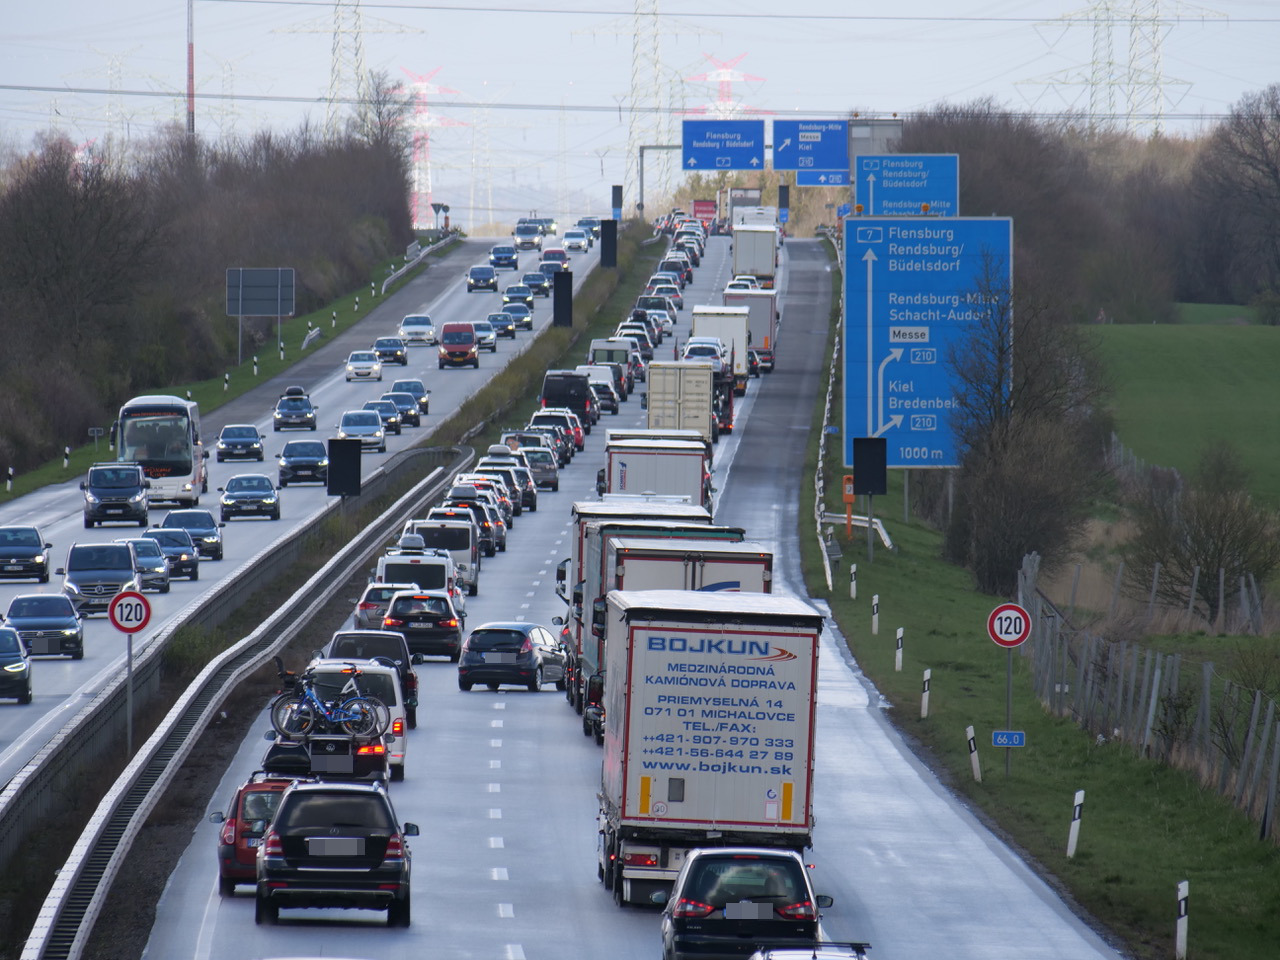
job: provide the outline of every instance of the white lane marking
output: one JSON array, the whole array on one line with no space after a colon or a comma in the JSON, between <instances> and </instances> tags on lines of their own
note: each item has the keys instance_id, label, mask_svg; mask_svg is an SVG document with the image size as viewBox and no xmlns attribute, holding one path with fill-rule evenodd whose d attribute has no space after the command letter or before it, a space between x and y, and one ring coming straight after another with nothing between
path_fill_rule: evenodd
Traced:
<instances>
[{"instance_id":1,"label":"white lane marking","mask_svg":"<svg viewBox=\"0 0 1280 960\"><path fill-rule=\"evenodd\" d=\"M502 808L489 808L488 813L489 819L502 819Z\"/></svg>"},{"instance_id":2,"label":"white lane marking","mask_svg":"<svg viewBox=\"0 0 1280 960\"><path fill-rule=\"evenodd\" d=\"M497 881L505 881L509 879L507 868L502 867L491 868L491 879Z\"/></svg>"},{"instance_id":3,"label":"white lane marking","mask_svg":"<svg viewBox=\"0 0 1280 960\"><path fill-rule=\"evenodd\" d=\"M501 769L502 760L489 760L489 769Z\"/></svg>"},{"instance_id":4,"label":"white lane marking","mask_svg":"<svg viewBox=\"0 0 1280 960\"><path fill-rule=\"evenodd\" d=\"M504 838L495 836L488 839L488 844L491 849L500 849L504 848Z\"/></svg>"},{"instance_id":5,"label":"white lane marking","mask_svg":"<svg viewBox=\"0 0 1280 960\"><path fill-rule=\"evenodd\" d=\"M497 701L491 706L495 710L505 710L506 706L507 705L505 701Z\"/></svg>"},{"instance_id":6,"label":"white lane marking","mask_svg":"<svg viewBox=\"0 0 1280 960\"><path fill-rule=\"evenodd\" d=\"M525 954L520 944L508 944L504 947L506 951L505 960L526 960Z\"/></svg>"},{"instance_id":7,"label":"white lane marking","mask_svg":"<svg viewBox=\"0 0 1280 960\"><path fill-rule=\"evenodd\" d=\"M498 903L498 914L500 918L514 918L514 908L512 904L506 903Z\"/></svg>"},{"instance_id":8,"label":"white lane marking","mask_svg":"<svg viewBox=\"0 0 1280 960\"><path fill-rule=\"evenodd\" d=\"M215 875L201 920L193 960L209 960L212 954L216 924L216 913L222 899L221 895L216 895L217 879Z\"/></svg>"},{"instance_id":9,"label":"white lane marking","mask_svg":"<svg viewBox=\"0 0 1280 960\"><path fill-rule=\"evenodd\" d=\"M536 587L541 585L541 580L535 580L531 582L531 586L532 586Z\"/></svg>"},{"instance_id":10,"label":"white lane marking","mask_svg":"<svg viewBox=\"0 0 1280 960\"><path fill-rule=\"evenodd\" d=\"M500 748L504 742L501 739L490 739L490 746L494 748Z\"/></svg>"},{"instance_id":11,"label":"white lane marking","mask_svg":"<svg viewBox=\"0 0 1280 960\"><path fill-rule=\"evenodd\" d=\"M491 782L487 784L487 792L492 793L501 793L501 784L499 783Z\"/></svg>"},{"instance_id":12,"label":"white lane marking","mask_svg":"<svg viewBox=\"0 0 1280 960\"><path fill-rule=\"evenodd\" d=\"M490 721L491 728L499 728L503 727L504 723L503 719L495 719Z\"/></svg>"},{"instance_id":13,"label":"white lane marking","mask_svg":"<svg viewBox=\"0 0 1280 960\"><path fill-rule=\"evenodd\" d=\"M520 609L528 609L531 605L527 603L523 603L520 605ZM532 596L532 594L529 595Z\"/></svg>"}]
</instances>

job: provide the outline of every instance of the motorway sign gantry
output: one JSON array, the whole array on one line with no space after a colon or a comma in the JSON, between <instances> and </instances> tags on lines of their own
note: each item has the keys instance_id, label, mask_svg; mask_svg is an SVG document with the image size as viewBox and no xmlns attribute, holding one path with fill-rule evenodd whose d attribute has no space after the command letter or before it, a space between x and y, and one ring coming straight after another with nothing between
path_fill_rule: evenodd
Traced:
<instances>
[{"instance_id":1,"label":"motorway sign gantry","mask_svg":"<svg viewBox=\"0 0 1280 960\"><path fill-rule=\"evenodd\" d=\"M821 186L825 187L844 186L849 185L849 172L841 170L799 170L796 175L796 186Z\"/></svg>"},{"instance_id":2,"label":"motorway sign gantry","mask_svg":"<svg viewBox=\"0 0 1280 960\"><path fill-rule=\"evenodd\" d=\"M958 154L885 155L860 155L855 158L854 181L857 201L867 216L916 216L921 215L954 217L959 215L958 181Z\"/></svg>"},{"instance_id":3,"label":"motorway sign gantry","mask_svg":"<svg viewBox=\"0 0 1280 960\"><path fill-rule=\"evenodd\" d=\"M787 120L777 119L772 122L773 170L789 170L806 171L811 170L845 172L849 170L848 125L847 120Z\"/></svg>"},{"instance_id":4,"label":"motorway sign gantry","mask_svg":"<svg viewBox=\"0 0 1280 960\"><path fill-rule=\"evenodd\" d=\"M688 171L713 170L760 170L764 164L765 133L763 120L722 120L697 118L683 120L682 155L682 168Z\"/></svg>"},{"instance_id":5,"label":"motorway sign gantry","mask_svg":"<svg viewBox=\"0 0 1280 960\"><path fill-rule=\"evenodd\" d=\"M886 437L888 468L937 468L960 465L953 421L958 387L948 357L970 334L976 334L988 309L1007 309L1007 303L984 303L994 291L1006 296L1012 279L1012 220L1008 218L852 218L844 221L846 266L844 332L845 344L844 449L846 466L851 466L854 437Z\"/></svg>"}]
</instances>

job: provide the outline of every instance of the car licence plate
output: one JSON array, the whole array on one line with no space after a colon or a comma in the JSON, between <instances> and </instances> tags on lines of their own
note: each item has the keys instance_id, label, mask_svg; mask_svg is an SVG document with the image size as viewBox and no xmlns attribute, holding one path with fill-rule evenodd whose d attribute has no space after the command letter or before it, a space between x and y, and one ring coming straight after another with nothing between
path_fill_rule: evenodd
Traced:
<instances>
[{"instance_id":1,"label":"car licence plate","mask_svg":"<svg viewBox=\"0 0 1280 960\"><path fill-rule=\"evenodd\" d=\"M516 654L508 652L495 653L495 652L483 653L484 663L508 664L512 664L516 662L517 658Z\"/></svg>"},{"instance_id":2,"label":"car licence plate","mask_svg":"<svg viewBox=\"0 0 1280 960\"><path fill-rule=\"evenodd\" d=\"M310 476L314 472L310 469L303 468L295 469L295 474L299 476Z\"/></svg>"},{"instance_id":3,"label":"car licence plate","mask_svg":"<svg viewBox=\"0 0 1280 960\"><path fill-rule=\"evenodd\" d=\"M364 838L346 838L312 837L308 839L308 853L313 856L362 856L364 852Z\"/></svg>"},{"instance_id":4,"label":"car licence plate","mask_svg":"<svg viewBox=\"0 0 1280 960\"><path fill-rule=\"evenodd\" d=\"M122 508L108 508L104 511L108 514L120 514L124 512Z\"/></svg>"},{"instance_id":5,"label":"car licence plate","mask_svg":"<svg viewBox=\"0 0 1280 960\"><path fill-rule=\"evenodd\" d=\"M20 571L24 568L19 564L9 564L4 566L4 571Z\"/></svg>"},{"instance_id":6,"label":"car licence plate","mask_svg":"<svg viewBox=\"0 0 1280 960\"><path fill-rule=\"evenodd\" d=\"M247 838L245 841L246 847L251 848L255 848L259 846L260 842L260 838Z\"/></svg>"}]
</instances>

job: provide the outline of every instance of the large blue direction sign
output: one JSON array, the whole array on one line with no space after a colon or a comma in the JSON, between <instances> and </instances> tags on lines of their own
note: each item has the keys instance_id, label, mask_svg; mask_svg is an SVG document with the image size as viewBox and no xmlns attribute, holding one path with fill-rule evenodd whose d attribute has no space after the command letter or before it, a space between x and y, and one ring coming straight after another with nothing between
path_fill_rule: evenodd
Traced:
<instances>
[{"instance_id":1,"label":"large blue direction sign","mask_svg":"<svg viewBox=\"0 0 1280 960\"><path fill-rule=\"evenodd\" d=\"M848 125L847 120L789 120L775 119L772 124L773 138L773 169L778 170L810 170L845 171L849 170Z\"/></svg>"},{"instance_id":2,"label":"large blue direction sign","mask_svg":"<svg viewBox=\"0 0 1280 960\"><path fill-rule=\"evenodd\" d=\"M886 154L882 155L860 155L855 158L854 179L857 200L868 216L903 216L922 215L955 217L959 215L958 180L958 154L926 154L922 155Z\"/></svg>"},{"instance_id":3,"label":"large blue direction sign","mask_svg":"<svg viewBox=\"0 0 1280 960\"><path fill-rule=\"evenodd\" d=\"M988 302L993 292L1006 296L1012 279L1012 220L1008 218L852 218L845 221L845 466L851 466L854 437L886 437L888 468L953 467L960 463L952 420L958 387L949 360L953 348L981 332L986 310L1004 308L1008 304Z\"/></svg>"},{"instance_id":4,"label":"large blue direction sign","mask_svg":"<svg viewBox=\"0 0 1280 960\"><path fill-rule=\"evenodd\" d=\"M849 172L842 170L801 170L796 173L796 186L847 186L849 182Z\"/></svg>"},{"instance_id":5,"label":"large blue direction sign","mask_svg":"<svg viewBox=\"0 0 1280 960\"><path fill-rule=\"evenodd\" d=\"M683 123L683 142L682 165L685 170L759 170L764 164L765 133L763 120L739 120L685 119Z\"/></svg>"}]
</instances>

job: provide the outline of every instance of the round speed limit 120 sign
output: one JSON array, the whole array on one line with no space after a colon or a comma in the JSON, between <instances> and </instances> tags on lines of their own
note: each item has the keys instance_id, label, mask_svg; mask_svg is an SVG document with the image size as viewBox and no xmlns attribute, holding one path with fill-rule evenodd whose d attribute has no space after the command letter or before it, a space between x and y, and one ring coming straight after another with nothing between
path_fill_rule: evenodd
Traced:
<instances>
[{"instance_id":1,"label":"round speed limit 120 sign","mask_svg":"<svg viewBox=\"0 0 1280 960\"><path fill-rule=\"evenodd\" d=\"M989 616L987 625L990 638L999 646L1011 648L1021 645L1030 636L1031 622L1028 612L1017 603L1005 603L996 607Z\"/></svg>"},{"instance_id":2,"label":"round speed limit 120 sign","mask_svg":"<svg viewBox=\"0 0 1280 960\"><path fill-rule=\"evenodd\" d=\"M135 633L145 629L151 618L151 606L149 600L141 593L134 591L123 591L114 597L108 608L108 616L114 628L127 633Z\"/></svg>"}]
</instances>

